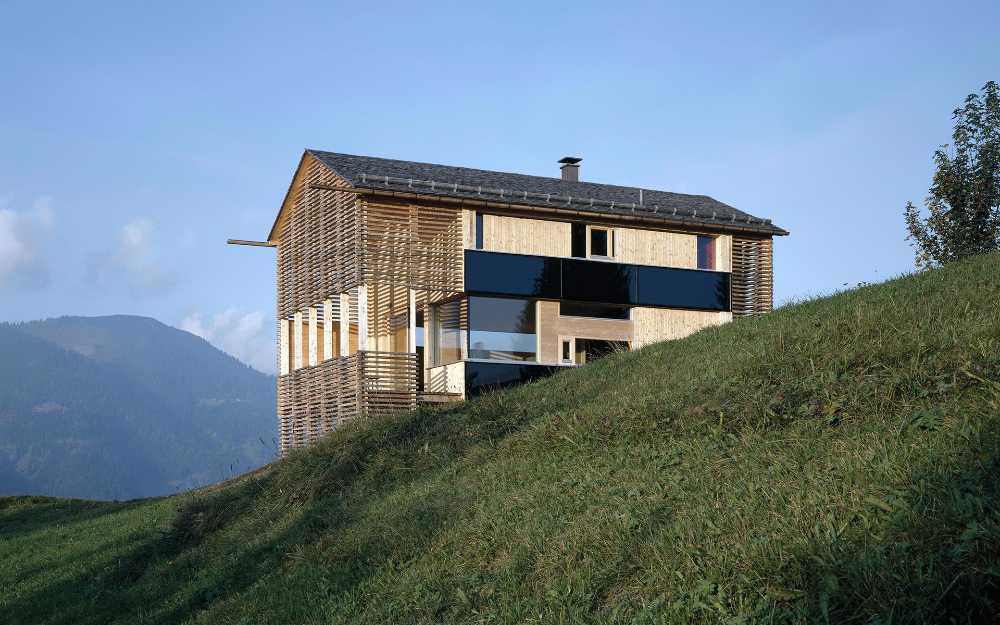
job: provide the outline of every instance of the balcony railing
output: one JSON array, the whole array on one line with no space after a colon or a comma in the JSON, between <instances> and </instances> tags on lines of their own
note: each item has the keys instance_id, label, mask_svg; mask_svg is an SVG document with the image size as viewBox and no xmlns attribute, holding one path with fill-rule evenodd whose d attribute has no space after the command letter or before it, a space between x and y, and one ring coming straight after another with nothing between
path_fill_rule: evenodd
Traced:
<instances>
[{"instance_id":1,"label":"balcony railing","mask_svg":"<svg viewBox=\"0 0 1000 625\"><path fill-rule=\"evenodd\" d=\"M295 370L278 378L280 436L282 453L313 442L340 425L357 417L377 417L416 407L417 397L417 355L412 353L368 351L359 351L353 355L325 360L316 365Z\"/></svg>"}]
</instances>

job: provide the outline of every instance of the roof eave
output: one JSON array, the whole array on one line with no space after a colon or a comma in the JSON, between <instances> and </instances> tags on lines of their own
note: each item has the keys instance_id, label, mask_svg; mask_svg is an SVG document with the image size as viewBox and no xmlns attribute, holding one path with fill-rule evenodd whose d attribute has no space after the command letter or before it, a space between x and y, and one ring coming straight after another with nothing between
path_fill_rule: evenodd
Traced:
<instances>
[{"instance_id":1,"label":"roof eave","mask_svg":"<svg viewBox=\"0 0 1000 625\"><path fill-rule=\"evenodd\" d=\"M459 195L445 193L421 193L374 186L370 184L354 184L353 188L339 190L369 195L381 195L404 199L447 200L472 207L491 207L579 216L586 218L603 217L613 221L628 221L664 225L674 225L686 228L701 228L708 231L733 232L744 232L772 236L787 236L789 232L772 224L766 225L742 224L730 222L713 222L689 218L685 219L674 219L664 216L649 216L636 213L604 212L581 210L572 208L547 206L521 202L475 199Z\"/></svg>"},{"instance_id":2,"label":"roof eave","mask_svg":"<svg viewBox=\"0 0 1000 625\"><path fill-rule=\"evenodd\" d=\"M760 218L748 217L764 222L760 224L705 220L694 217L678 218L662 215L649 216L633 213L578 210L568 207L559 207L523 202L476 199L461 195L448 193L446 185L434 192L402 191L385 186L380 188L363 177L360 181L340 173L316 153L323 151L308 148L304 150L268 236L267 242L276 242L278 225L284 212L300 171L307 157L313 158L321 165L352 186L336 189L343 192L387 194L396 197L456 200L463 205L501 207L520 210L569 214L592 218L596 216L606 217L613 220L674 225L688 228L699 227L707 230L727 232L746 232L767 236L788 236L790 232Z\"/></svg>"}]
</instances>

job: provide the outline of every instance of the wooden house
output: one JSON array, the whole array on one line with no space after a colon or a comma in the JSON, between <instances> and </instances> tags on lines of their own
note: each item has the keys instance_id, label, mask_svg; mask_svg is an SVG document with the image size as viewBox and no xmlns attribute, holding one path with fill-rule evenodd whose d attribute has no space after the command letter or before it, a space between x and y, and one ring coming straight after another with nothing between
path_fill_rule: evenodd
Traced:
<instances>
[{"instance_id":1,"label":"wooden house","mask_svg":"<svg viewBox=\"0 0 1000 625\"><path fill-rule=\"evenodd\" d=\"M460 400L487 389L533 379L594 359L611 350L636 349L653 342L678 338L736 317L767 312L772 308L772 237L788 234L784 229L708 197L579 181L580 158L562 158L560 177L544 177L306 150L266 241L257 244L277 248L278 408L282 452L307 444L348 420L412 408L423 402Z\"/></svg>"}]
</instances>

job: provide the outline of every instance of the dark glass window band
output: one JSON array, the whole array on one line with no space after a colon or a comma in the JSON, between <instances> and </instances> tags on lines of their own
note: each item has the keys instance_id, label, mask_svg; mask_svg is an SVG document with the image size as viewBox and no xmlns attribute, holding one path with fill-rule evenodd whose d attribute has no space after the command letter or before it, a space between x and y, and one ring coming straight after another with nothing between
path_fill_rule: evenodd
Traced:
<instances>
[{"instance_id":1,"label":"dark glass window band","mask_svg":"<svg viewBox=\"0 0 1000 625\"><path fill-rule=\"evenodd\" d=\"M550 365L482 362L466 361L464 365L465 373L465 387L467 396L474 396L487 391L499 389L547 377L563 368Z\"/></svg>"},{"instance_id":2,"label":"dark glass window band","mask_svg":"<svg viewBox=\"0 0 1000 625\"><path fill-rule=\"evenodd\" d=\"M561 299L610 304L723 311L730 310L730 274L726 272L646 266L579 259L536 256L465 250L465 291L469 293L530 297L546 299Z\"/></svg>"}]
</instances>

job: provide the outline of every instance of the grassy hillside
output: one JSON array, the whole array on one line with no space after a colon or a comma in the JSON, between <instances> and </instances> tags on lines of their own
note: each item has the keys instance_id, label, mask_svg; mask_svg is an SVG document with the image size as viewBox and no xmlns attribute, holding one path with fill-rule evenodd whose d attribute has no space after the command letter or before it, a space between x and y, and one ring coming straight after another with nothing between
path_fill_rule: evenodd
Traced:
<instances>
[{"instance_id":1,"label":"grassy hillside","mask_svg":"<svg viewBox=\"0 0 1000 625\"><path fill-rule=\"evenodd\" d=\"M993 256L813 301L559 374L551 379L444 410L429 410L341 430L316 447L219 487L176 497L115 504L12 498L0 503L0 622L35 623L579 623L865 623L992 622L1000 605L1000 257Z\"/></svg>"}]
</instances>

